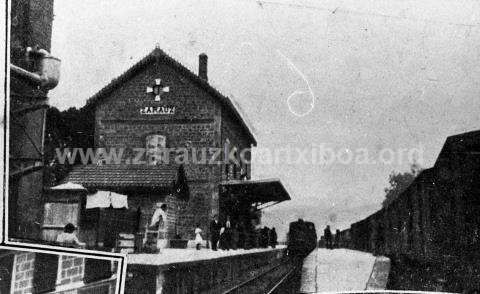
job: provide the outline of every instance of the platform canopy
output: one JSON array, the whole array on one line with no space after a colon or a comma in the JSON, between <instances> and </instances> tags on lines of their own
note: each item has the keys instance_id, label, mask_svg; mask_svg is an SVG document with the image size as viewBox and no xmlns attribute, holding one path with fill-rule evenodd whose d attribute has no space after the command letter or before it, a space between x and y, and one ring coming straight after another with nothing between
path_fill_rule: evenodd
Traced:
<instances>
[{"instance_id":1,"label":"platform canopy","mask_svg":"<svg viewBox=\"0 0 480 294\"><path fill-rule=\"evenodd\" d=\"M226 193L237 196L240 199L248 201L252 203L258 203L262 204L269 203L277 203L291 199L289 194L279 179L266 179L264 180L233 180L225 181L221 183L222 190Z\"/></svg>"}]
</instances>

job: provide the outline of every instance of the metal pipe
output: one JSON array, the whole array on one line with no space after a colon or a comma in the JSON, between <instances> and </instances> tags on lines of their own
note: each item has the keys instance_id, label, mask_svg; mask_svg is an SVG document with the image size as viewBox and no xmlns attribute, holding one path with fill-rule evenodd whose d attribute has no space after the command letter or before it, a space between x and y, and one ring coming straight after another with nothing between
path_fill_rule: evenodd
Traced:
<instances>
[{"instance_id":1,"label":"metal pipe","mask_svg":"<svg viewBox=\"0 0 480 294\"><path fill-rule=\"evenodd\" d=\"M37 85L41 85L42 83L42 78L38 74L30 72L22 68L12 64L10 64L10 68L13 73L21 77L25 78L31 82L32 82Z\"/></svg>"},{"instance_id":2,"label":"metal pipe","mask_svg":"<svg viewBox=\"0 0 480 294\"><path fill-rule=\"evenodd\" d=\"M61 61L57 58L50 55L45 50L37 51L41 53L36 55L34 60L35 66L35 72L31 72L24 69L15 65L11 64L11 71L12 73L24 78L33 83L37 85L42 87L43 89L48 90L55 88L58 83L60 76L60 67Z\"/></svg>"}]
</instances>

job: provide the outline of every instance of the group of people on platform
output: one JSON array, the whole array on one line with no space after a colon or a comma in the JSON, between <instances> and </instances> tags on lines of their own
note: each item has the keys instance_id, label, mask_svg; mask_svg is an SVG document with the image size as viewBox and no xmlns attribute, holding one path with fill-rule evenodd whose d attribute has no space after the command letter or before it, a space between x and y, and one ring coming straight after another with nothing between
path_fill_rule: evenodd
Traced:
<instances>
[{"instance_id":1,"label":"group of people on platform","mask_svg":"<svg viewBox=\"0 0 480 294\"><path fill-rule=\"evenodd\" d=\"M277 244L277 235L275 228L269 229L267 226L260 229L256 229L248 222L232 222L229 216L227 216L224 222L220 222L217 215L215 215L210 223L209 229L211 249L215 251L219 249L224 250L228 250L260 248L265 248L270 247L275 248ZM195 233L195 241L197 250L200 250L203 241L202 232L198 224Z\"/></svg>"},{"instance_id":2,"label":"group of people on platform","mask_svg":"<svg viewBox=\"0 0 480 294\"><path fill-rule=\"evenodd\" d=\"M256 228L249 217L243 220L231 221L230 216L226 216L225 222L220 222L216 214L210 223L209 231L210 243L211 249L215 251L219 249L226 250L246 249L276 247L277 245L277 234L275 228L269 228L265 226ZM85 247L86 244L80 241L75 233L76 228L73 224L69 223L64 227L64 232L57 236L56 242L64 246L71 247ZM166 221L165 204L162 204L154 213L151 221L147 228L152 230L155 229L157 230L164 227ZM201 249L203 241L203 232L198 223L195 230L195 242L197 251Z\"/></svg>"}]
</instances>

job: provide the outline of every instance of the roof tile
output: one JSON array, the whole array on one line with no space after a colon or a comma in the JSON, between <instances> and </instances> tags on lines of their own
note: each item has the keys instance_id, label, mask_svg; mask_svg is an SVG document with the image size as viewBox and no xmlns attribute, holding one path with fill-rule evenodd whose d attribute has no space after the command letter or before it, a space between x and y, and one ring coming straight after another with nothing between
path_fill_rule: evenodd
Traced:
<instances>
[{"instance_id":1,"label":"roof tile","mask_svg":"<svg viewBox=\"0 0 480 294\"><path fill-rule=\"evenodd\" d=\"M174 165L159 165L155 166L143 165L115 165L80 165L74 167L64 181L80 184L88 188L115 187L135 187L158 188L165 188L172 187L178 179L178 175L179 167Z\"/></svg>"}]
</instances>

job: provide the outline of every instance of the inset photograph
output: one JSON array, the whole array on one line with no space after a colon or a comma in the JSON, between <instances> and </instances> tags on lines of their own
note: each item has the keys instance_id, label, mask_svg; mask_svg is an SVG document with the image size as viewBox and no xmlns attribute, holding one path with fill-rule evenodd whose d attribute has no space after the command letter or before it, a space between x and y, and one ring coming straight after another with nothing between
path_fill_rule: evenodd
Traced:
<instances>
[{"instance_id":1,"label":"inset photograph","mask_svg":"<svg viewBox=\"0 0 480 294\"><path fill-rule=\"evenodd\" d=\"M122 259L118 258L96 257L78 254L65 253L25 248L21 248L5 246L0 246L0 293L4 294L11 293L19 294L56 293L82 294L93 293L111 294L120 293L120 287L122 268Z\"/></svg>"},{"instance_id":2,"label":"inset photograph","mask_svg":"<svg viewBox=\"0 0 480 294\"><path fill-rule=\"evenodd\" d=\"M69 256L40 252L3 252L2 293L110 293L118 288L119 266L108 260L83 255L111 257L122 260L125 294L206 293L373 293L479 293L480 282L480 0L409 1L401 0L197 0L116 1L7 0L6 76L5 151L4 238L8 245L52 250Z\"/></svg>"}]
</instances>

